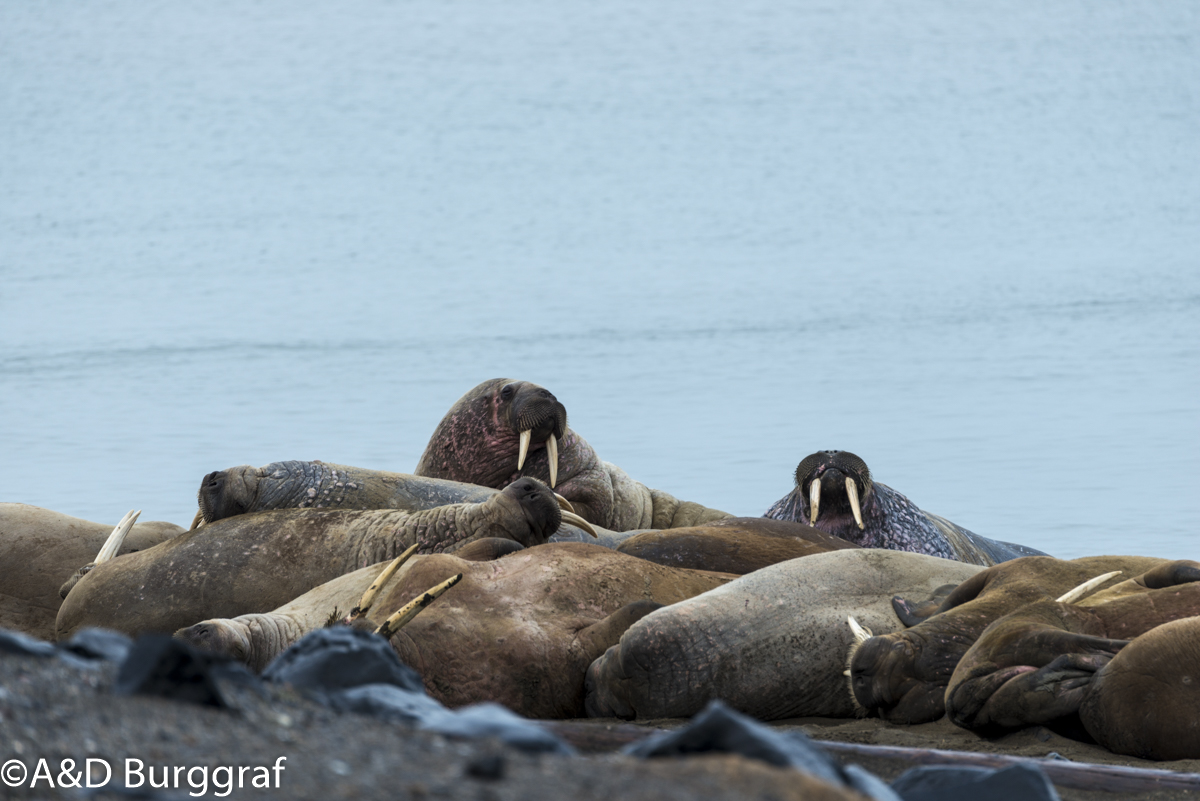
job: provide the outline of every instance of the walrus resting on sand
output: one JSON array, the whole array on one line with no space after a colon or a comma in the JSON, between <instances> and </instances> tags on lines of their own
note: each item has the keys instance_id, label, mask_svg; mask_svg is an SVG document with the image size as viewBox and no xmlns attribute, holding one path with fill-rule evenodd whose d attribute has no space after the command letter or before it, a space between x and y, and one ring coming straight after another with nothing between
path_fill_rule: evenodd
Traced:
<instances>
[{"instance_id":1,"label":"walrus resting on sand","mask_svg":"<svg viewBox=\"0 0 1200 801\"><path fill-rule=\"evenodd\" d=\"M382 623L391 613L427 588L460 573L462 581L390 639L402 660L422 673L429 694L451 707L482 701L496 701L525 716L539 718L583 717L584 713L584 675L592 661L614 644L629 626L651 610L695 596L731 580L732 576L660 566L598 546L579 543L553 543L512 553L494 561L470 561L450 555L415 556L382 586L367 616L373 624ZM309 630L323 624L334 607L348 610L380 571L380 564L328 582L271 613L204 622L175 633L178 638L241 658L257 670Z\"/></svg>"},{"instance_id":2,"label":"walrus resting on sand","mask_svg":"<svg viewBox=\"0 0 1200 801\"><path fill-rule=\"evenodd\" d=\"M525 474L544 480L572 503L578 514L592 523L618 532L639 529L660 529L697 525L733 515L679 499L633 480L620 468L601 460L586 441L567 426L566 408L547 390L530 382L496 379L482 383L460 398L437 426L414 472L419 475L499 488Z\"/></svg>"},{"instance_id":3,"label":"walrus resting on sand","mask_svg":"<svg viewBox=\"0 0 1200 801\"><path fill-rule=\"evenodd\" d=\"M34 506L17 503L0 503L0 627L14 629L42 639L52 640L54 636L54 621L62 601L58 589L76 569L96 556L114 526L92 522ZM120 554L144 550L184 532L183 528L167 522L145 522L134 525L122 543Z\"/></svg>"},{"instance_id":4,"label":"walrus resting on sand","mask_svg":"<svg viewBox=\"0 0 1200 801\"><path fill-rule=\"evenodd\" d=\"M709 592L658 611L637 622L587 672L587 706L588 716L633 718L688 717L702 709L711 699L719 698L740 711L765 721L802 716L853 717L855 709L845 690L845 654L852 637L845 622L851 614L889 631L901 627L889 603L894 593L925 594L942 585L967 579L982 568L954 561L905 552L869 549L849 549L817 554L766 567Z\"/></svg>"},{"instance_id":5,"label":"walrus resting on sand","mask_svg":"<svg viewBox=\"0 0 1200 801\"><path fill-rule=\"evenodd\" d=\"M1025 546L981 537L942 518L922 511L904 496L887 486L873 481L869 470L861 458L846 451L818 451L801 461L795 472L795 489L768 509L764 516L773 519L807 522L828 533L867 548L883 548L921 553L986 566L1020 557L1047 554Z\"/></svg>"},{"instance_id":6,"label":"walrus resting on sand","mask_svg":"<svg viewBox=\"0 0 1200 801\"><path fill-rule=\"evenodd\" d=\"M61 639L86 626L109 627L132 635L145 631L170 632L208 617L227 617L270 610L339 575L391 558L415 543L422 552L452 552L476 540L491 537L509 538L527 546L543 544L558 528L565 515L549 488L535 479L525 477L482 503L449 505L418 513L389 510L348 511L319 509L280 510L235 516L194 530L142 552L116 558L95 568L76 584L62 604L55 627Z\"/></svg>"},{"instance_id":7,"label":"walrus resting on sand","mask_svg":"<svg viewBox=\"0 0 1200 801\"><path fill-rule=\"evenodd\" d=\"M858 637L848 659L852 697L863 713L873 713L893 723L913 724L936 720L943 716L945 690L961 658L990 623L1032 602L1055 599L1068 592L1077 600L1104 587L1120 588L1130 583L1121 581L1161 567L1167 560L1149 557L1105 556L1062 561L1051 557L1027 557L990 567L961 583L922 621L912 616L913 603L902 598L894 598L894 606L901 619L912 627L899 632Z\"/></svg>"}]
</instances>

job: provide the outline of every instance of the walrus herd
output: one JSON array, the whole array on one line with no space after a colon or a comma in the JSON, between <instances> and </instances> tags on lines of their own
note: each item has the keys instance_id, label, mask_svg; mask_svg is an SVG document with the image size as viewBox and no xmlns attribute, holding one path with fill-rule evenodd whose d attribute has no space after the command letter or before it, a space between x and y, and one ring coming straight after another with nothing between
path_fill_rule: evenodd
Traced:
<instances>
[{"instance_id":1,"label":"walrus herd","mask_svg":"<svg viewBox=\"0 0 1200 801\"><path fill-rule=\"evenodd\" d=\"M943 718L983 734L1041 724L1091 739L1116 753L1154 759L1200 758L1200 562L1104 555L1064 561L1022 545L980 536L921 508L873 478L863 459L846 451L818 451L800 460L792 490L757 518L742 518L647 487L600 457L568 424L566 408L549 390L525 381L494 378L467 392L439 423L411 475L303 460L235 467L203 476L191 528L125 519L105 543L106 527L22 504L0 503L0 625L46 639L69 637L84 627L104 627L135 635L156 630L233 657L259 672L306 633L331 624L365 627L386 637L402 660L420 672L429 694L450 707L492 700L533 718L691 717L716 698L759 719L877 715L900 725Z\"/></svg>"}]
</instances>

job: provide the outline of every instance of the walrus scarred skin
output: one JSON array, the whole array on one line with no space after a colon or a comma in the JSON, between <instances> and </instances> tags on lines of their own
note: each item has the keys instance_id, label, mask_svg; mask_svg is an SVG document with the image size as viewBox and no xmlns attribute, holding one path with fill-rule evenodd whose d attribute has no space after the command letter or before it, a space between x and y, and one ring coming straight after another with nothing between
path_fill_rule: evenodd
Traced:
<instances>
[{"instance_id":1,"label":"walrus scarred skin","mask_svg":"<svg viewBox=\"0 0 1200 801\"><path fill-rule=\"evenodd\" d=\"M1155 589L1087 607L1053 601L1032 603L993 622L961 659L945 692L946 710L950 720L961 727L988 732L1049 723L1076 713L1089 690L1095 673L1111 661L1131 640L1167 622L1200 615L1200 583ZM1193 735L1193 749L1200 739Z\"/></svg>"},{"instance_id":2,"label":"walrus scarred skin","mask_svg":"<svg viewBox=\"0 0 1200 801\"><path fill-rule=\"evenodd\" d=\"M1200 716L1200 617L1189 617L1161 625L1135 638L1096 673L1079 709L1080 720L1087 731L1100 745L1116 753L1156 760L1194 759L1200 757L1200 732L1196 726Z\"/></svg>"},{"instance_id":3,"label":"walrus scarred skin","mask_svg":"<svg viewBox=\"0 0 1200 801\"><path fill-rule=\"evenodd\" d=\"M1103 556L1061 561L1052 557L1027 557L993 566L964 581L948 595L937 613L911 628L886 634L877 634L855 648L850 663L852 694L863 713L875 714L891 722L910 724L938 720L945 714L944 692L962 656L991 622L1032 602L1053 599L1087 581L1114 570L1122 573L1101 585L1101 590L1165 564L1166 560L1148 557ZM899 597L894 602L899 612L910 603Z\"/></svg>"},{"instance_id":4,"label":"walrus scarred skin","mask_svg":"<svg viewBox=\"0 0 1200 801\"><path fill-rule=\"evenodd\" d=\"M62 603L58 588L79 567L95 558L113 528L113 524L96 523L34 506L17 503L0 503L0 627L17 630L45 640L54 639L55 618ZM121 554L144 550L182 533L184 529L171 523L149 521L135 524L120 549Z\"/></svg>"},{"instance_id":5,"label":"walrus scarred skin","mask_svg":"<svg viewBox=\"0 0 1200 801\"><path fill-rule=\"evenodd\" d=\"M274 609L314 587L343 574L394 557L414 543L424 552L452 552L477 539L502 536L528 546L543 544L559 525L562 513L551 491L537 480L526 477L480 504L456 504L416 513L388 510L351 511L319 509L279 510L240 515L195 529L153 548L106 562L83 576L63 602L56 624L57 636L64 639L85 626L107 627L133 635L148 631L171 632L209 617L229 617Z\"/></svg>"},{"instance_id":6,"label":"walrus scarred skin","mask_svg":"<svg viewBox=\"0 0 1200 801\"><path fill-rule=\"evenodd\" d=\"M854 549L858 546L803 524L760 518L732 518L701 526L643 532L623 541L616 549L621 552L668 566L717 571L741 575L784 561L834 550Z\"/></svg>"},{"instance_id":7,"label":"walrus scarred skin","mask_svg":"<svg viewBox=\"0 0 1200 801\"><path fill-rule=\"evenodd\" d=\"M666 567L585 543L551 543L484 562L470 562L453 555L417 556L401 567L381 591L368 616L373 628L399 607L445 579L461 572L465 577L390 640L401 659L421 672L430 695L451 707L492 700L530 718L583 717L584 677L587 667L637 619L656 608L692 597L734 578L728 575ZM334 606L343 611L352 607L384 566L376 565L318 587L274 612L225 620L210 620L175 634L179 638L241 658L257 670L302 635L325 622Z\"/></svg>"},{"instance_id":8,"label":"walrus scarred skin","mask_svg":"<svg viewBox=\"0 0 1200 801\"><path fill-rule=\"evenodd\" d=\"M883 548L921 553L986 566L1021 557L1047 554L1025 546L981 537L939 516L923 512L904 496L887 486L873 481L867 467L861 458L846 451L819 451L802 460L795 472L796 488L771 506L764 517L809 523L826 532L867 548ZM853 508L846 482L851 480L856 488L861 514L861 527L853 514ZM817 518L812 520L811 491L815 481L821 486Z\"/></svg>"},{"instance_id":9,"label":"walrus scarred skin","mask_svg":"<svg viewBox=\"0 0 1200 801\"><path fill-rule=\"evenodd\" d=\"M964 580L979 571L980 567L913 553L868 549L852 549L827 552L766 567L707 593L650 614L631 627L616 645L591 665L587 678L587 709L589 716L632 718L687 717L699 712L712 698L720 698L734 708L765 721L800 716L852 717L855 710L844 683L845 655L853 637L846 621L849 614L878 631L891 631L901 626L890 606L890 599L897 591L923 595L944 584Z\"/></svg>"},{"instance_id":10,"label":"walrus scarred skin","mask_svg":"<svg viewBox=\"0 0 1200 801\"><path fill-rule=\"evenodd\" d=\"M640 529L658 529L692 526L733 516L727 513L679 500L662 491L650 489L631 478L618 467L601 460L587 442L567 426L565 409L549 391L530 382L495 379L482 383L460 398L437 426L414 472L418 475L497 487L526 474L547 482L551 481L547 444L552 433L558 450L556 491L568 499L579 515L592 523L619 532ZM522 469L518 469L521 430L531 430L528 454Z\"/></svg>"}]
</instances>

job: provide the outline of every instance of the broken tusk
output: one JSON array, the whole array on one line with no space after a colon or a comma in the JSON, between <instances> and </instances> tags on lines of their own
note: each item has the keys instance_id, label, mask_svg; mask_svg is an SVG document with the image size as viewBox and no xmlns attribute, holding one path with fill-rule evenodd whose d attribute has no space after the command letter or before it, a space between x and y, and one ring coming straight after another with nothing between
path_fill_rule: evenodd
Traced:
<instances>
[{"instance_id":1,"label":"broken tusk","mask_svg":"<svg viewBox=\"0 0 1200 801\"><path fill-rule=\"evenodd\" d=\"M554 494L555 498L559 506L563 511L575 513L573 505L564 497L555 492Z\"/></svg>"},{"instance_id":2,"label":"broken tusk","mask_svg":"<svg viewBox=\"0 0 1200 801\"><path fill-rule=\"evenodd\" d=\"M531 429L525 429L520 432L519 452L517 470L521 470L526 459L532 433Z\"/></svg>"},{"instance_id":3,"label":"broken tusk","mask_svg":"<svg viewBox=\"0 0 1200 801\"><path fill-rule=\"evenodd\" d=\"M417 550L420 545L414 544L391 562L387 566L363 594L357 606L352 609L348 616L350 621L354 621L367 613L380 589L394 574Z\"/></svg>"},{"instance_id":4,"label":"broken tusk","mask_svg":"<svg viewBox=\"0 0 1200 801\"><path fill-rule=\"evenodd\" d=\"M818 478L813 480L810 486L810 525L815 524L818 514L821 491L821 480Z\"/></svg>"},{"instance_id":5,"label":"broken tusk","mask_svg":"<svg viewBox=\"0 0 1200 801\"><path fill-rule=\"evenodd\" d=\"M374 632L389 639L421 611L428 606L448 589L460 581L464 575L460 573L435 586L394 613Z\"/></svg>"},{"instance_id":6,"label":"broken tusk","mask_svg":"<svg viewBox=\"0 0 1200 801\"><path fill-rule=\"evenodd\" d=\"M99 565L113 558L120 549L126 536L140 515L142 510L135 511L131 510L118 523L102 547L93 563L95 565Z\"/></svg>"},{"instance_id":7,"label":"broken tusk","mask_svg":"<svg viewBox=\"0 0 1200 801\"><path fill-rule=\"evenodd\" d=\"M550 486L553 490L556 484L558 468L558 454L557 439L552 432L546 442L548 453L550 482Z\"/></svg>"},{"instance_id":8,"label":"broken tusk","mask_svg":"<svg viewBox=\"0 0 1200 801\"><path fill-rule=\"evenodd\" d=\"M853 478L847 477L845 481L846 490L855 520L860 530L864 530L865 528L862 517L858 494L856 484Z\"/></svg>"},{"instance_id":9,"label":"broken tusk","mask_svg":"<svg viewBox=\"0 0 1200 801\"><path fill-rule=\"evenodd\" d=\"M1096 577L1084 583L1064 594L1056 600L1060 603L1074 603L1100 584L1116 576L1120 575L1120 571L1113 571Z\"/></svg>"},{"instance_id":10,"label":"broken tusk","mask_svg":"<svg viewBox=\"0 0 1200 801\"><path fill-rule=\"evenodd\" d=\"M598 534L589 522L573 512L562 511L561 518L563 523L568 523L582 529L595 538L598 538Z\"/></svg>"},{"instance_id":11,"label":"broken tusk","mask_svg":"<svg viewBox=\"0 0 1200 801\"><path fill-rule=\"evenodd\" d=\"M856 643L860 644L871 638L873 635L871 631L857 622L857 621L852 615L847 618L850 627L855 638Z\"/></svg>"}]
</instances>

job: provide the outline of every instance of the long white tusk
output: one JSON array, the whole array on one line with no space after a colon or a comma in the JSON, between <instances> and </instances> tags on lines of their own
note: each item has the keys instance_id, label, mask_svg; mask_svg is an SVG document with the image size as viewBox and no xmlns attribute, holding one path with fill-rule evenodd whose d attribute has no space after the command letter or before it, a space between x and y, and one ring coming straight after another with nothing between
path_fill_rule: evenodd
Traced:
<instances>
[{"instance_id":1,"label":"long white tusk","mask_svg":"<svg viewBox=\"0 0 1200 801\"><path fill-rule=\"evenodd\" d=\"M428 606L442 594L461 580L464 575L460 573L435 586L403 607L388 618L375 632L389 639L421 611Z\"/></svg>"},{"instance_id":2,"label":"long white tusk","mask_svg":"<svg viewBox=\"0 0 1200 801\"><path fill-rule=\"evenodd\" d=\"M419 545L415 544L393 560L367 589L362 596L357 606L349 614L350 619L354 620L366 614L369 610L379 590L394 574L417 550Z\"/></svg>"},{"instance_id":3,"label":"long white tusk","mask_svg":"<svg viewBox=\"0 0 1200 801\"><path fill-rule=\"evenodd\" d=\"M848 616L847 620L857 643L861 644L873 636L871 631L857 622L853 616Z\"/></svg>"},{"instance_id":4,"label":"long white tusk","mask_svg":"<svg viewBox=\"0 0 1200 801\"><path fill-rule=\"evenodd\" d=\"M527 455L532 433L531 429L527 429L520 432L520 437L518 461L517 469L521 470Z\"/></svg>"},{"instance_id":5,"label":"long white tusk","mask_svg":"<svg viewBox=\"0 0 1200 801\"><path fill-rule=\"evenodd\" d=\"M573 505L564 497L557 493L553 493L558 504L563 511L575 513Z\"/></svg>"},{"instance_id":6,"label":"long white tusk","mask_svg":"<svg viewBox=\"0 0 1200 801\"><path fill-rule=\"evenodd\" d=\"M847 477L845 481L846 489L854 517L860 530L864 530L865 528L862 517L859 499L856 484L853 478Z\"/></svg>"},{"instance_id":7,"label":"long white tusk","mask_svg":"<svg viewBox=\"0 0 1200 801\"><path fill-rule=\"evenodd\" d=\"M126 536L129 532L140 514L141 510L136 511L131 510L122 518L109 536L99 552L93 564L99 565L113 558L120 549Z\"/></svg>"},{"instance_id":8,"label":"long white tusk","mask_svg":"<svg viewBox=\"0 0 1200 801\"><path fill-rule=\"evenodd\" d=\"M818 515L821 491L821 480L818 478L813 480L810 486L810 525L816 522Z\"/></svg>"},{"instance_id":9,"label":"long white tusk","mask_svg":"<svg viewBox=\"0 0 1200 801\"><path fill-rule=\"evenodd\" d=\"M1120 574L1121 571L1113 571L1096 577L1067 592L1056 600L1060 603L1074 603L1100 584Z\"/></svg>"},{"instance_id":10,"label":"long white tusk","mask_svg":"<svg viewBox=\"0 0 1200 801\"><path fill-rule=\"evenodd\" d=\"M550 486L553 490L556 484L558 468L558 450L556 436L551 432L546 442L548 453L550 481Z\"/></svg>"},{"instance_id":11,"label":"long white tusk","mask_svg":"<svg viewBox=\"0 0 1200 801\"><path fill-rule=\"evenodd\" d=\"M582 529L595 538L598 538L598 534L588 521L573 512L563 511L561 517L563 523L568 523Z\"/></svg>"}]
</instances>

